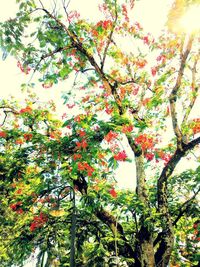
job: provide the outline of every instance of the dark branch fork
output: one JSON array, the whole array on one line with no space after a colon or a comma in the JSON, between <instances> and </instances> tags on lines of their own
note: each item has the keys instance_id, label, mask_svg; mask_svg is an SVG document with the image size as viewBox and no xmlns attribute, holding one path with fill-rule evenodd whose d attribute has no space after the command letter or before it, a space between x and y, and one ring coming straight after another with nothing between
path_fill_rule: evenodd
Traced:
<instances>
[{"instance_id":1,"label":"dark branch fork","mask_svg":"<svg viewBox=\"0 0 200 267\"><path fill-rule=\"evenodd\" d=\"M5 115L3 120L1 124L0 125L1 126L3 126L5 122L9 112L10 113L17 115L20 113L14 109L14 108L9 106L3 105L4 106L0 106L0 109L3 109L3 111Z\"/></svg>"}]
</instances>

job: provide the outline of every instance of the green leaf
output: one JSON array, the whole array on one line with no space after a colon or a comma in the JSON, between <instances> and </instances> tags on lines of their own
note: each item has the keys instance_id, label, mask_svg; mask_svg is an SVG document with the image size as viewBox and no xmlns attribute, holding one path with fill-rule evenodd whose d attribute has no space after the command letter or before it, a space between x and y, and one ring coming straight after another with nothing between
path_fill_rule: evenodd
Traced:
<instances>
[{"instance_id":1,"label":"green leaf","mask_svg":"<svg viewBox=\"0 0 200 267\"><path fill-rule=\"evenodd\" d=\"M64 68L60 70L59 74L61 78L66 78L64 77L68 76L68 74L69 74L71 70L70 70L69 66L65 66Z\"/></svg>"}]
</instances>

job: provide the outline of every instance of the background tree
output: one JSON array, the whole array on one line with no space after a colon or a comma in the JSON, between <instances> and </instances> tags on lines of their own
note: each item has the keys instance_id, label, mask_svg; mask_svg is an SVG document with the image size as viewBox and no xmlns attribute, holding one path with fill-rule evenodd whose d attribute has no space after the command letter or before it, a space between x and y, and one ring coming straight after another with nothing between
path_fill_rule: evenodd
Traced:
<instances>
[{"instance_id":1,"label":"background tree","mask_svg":"<svg viewBox=\"0 0 200 267\"><path fill-rule=\"evenodd\" d=\"M18 59L18 67L26 74L38 72L42 74L40 80L46 89L74 75L75 79L73 88L67 91L64 97L68 109L63 117L64 124L51 117L49 108L38 107L33 96L27 100L26 106L21 108L15 103L3 101L0 107L4 114L0 135L2 147L1 154L2 235L1 260L4 267L13 264L23 265L24 260L29 257L34 250L38 248L38 264L49 266L68 266L70 245L68 238L70 232L71 212L71 203L69 199L69 185L75 188L78 202L76 211L78 219L76 262L77 266L112 266L112 256L123 266L167 266L171 261L171 266L178 265L187 266L198 264L198 259L196 254L198 237L197 201L199 170L188 170L177 176L172 175L178 163L195 152L200 142L200 118L191 115L198 97L199 81L197 74L199 69L198 38L194 33L190 35L166 32L156 41L150 34L144 34L139 22L131 22L129 15L130 10L134 5L134 1L103 0L99 8L105 18L97 22L89 22L80 18L76 11L70 11L70 3L55 3L52 10L40 1L19 1L19 11L15 19L11 19L2 24L1 43L4 59L9 52ZM137 185L136 192L117 190L115 186L115 171L120 163L132 159L135 164ZM133 47L132 51L122 49L122 40L126 37ZM67 114L75 105L79 108L79 115ZM127 153L126 144L132 152L132 156ZM171 135L167 135L171 124ZM13 124L8 123L8 118Z\"/></svg>"}]
</instances>

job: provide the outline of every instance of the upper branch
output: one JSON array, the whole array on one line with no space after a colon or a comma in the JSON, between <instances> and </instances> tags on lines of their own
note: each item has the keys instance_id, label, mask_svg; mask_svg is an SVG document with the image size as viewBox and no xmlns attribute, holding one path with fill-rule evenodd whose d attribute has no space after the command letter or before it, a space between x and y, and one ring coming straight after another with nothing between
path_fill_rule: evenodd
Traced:
<instances>
[{"instance_id":1,"label":"upper branch","mask_svg":"<svg viewBox=\"0 0 200 267\"><path fill-rule=\"evenodd\" d=\"M169 98L170 103L170 107L171 111L172 121L174 132L177 138L177 143L178 147L181 143L182 141L182 134L178 124L178 122L176 108L177 94L181 85L182 79L184 72L186 61L191 50L193 40L193 36L190 36L185 51L181 56L180 68L179 69L178 74L174 88L173 88Z\"/></svg>"},{"instance_id":2,"label":"upper branch","mask_svg":"<svg viewBox=\"0 0 200 267\"><path fill-rule=\"evenodd\" d=\"M164 204L163 201L163 184L166 183L168 178L170 177L174 170L176 166L182 157L189 151L193 149L196 145L200 144L200 137L199 137L186 144L182 144L182 148L181 151L178 147L177 149L172 157L168 163L164 168L158 180L158 206L162 206Z\"/></svg>"},{"instance_id":3,"label":"upper branch","mask_svg":"<svg viewBox=\"0 0 200 267\"><path fill-rule=\"evenodd\" d=\"M88 52L86 48L84 48L83 44L79 39L77 35L71 30L67 29L69 28L57 18L48 11L47 9L43 8L38 8L38 10L42 10L60 26L62 27L69 37L71 41L73 47L74 47L82 54L87 58L90 63L95 69L97 73L100 77L104 86L107 91L107 92L111 93L112 89L111 90L111 85L107 79L104 73L98 65L93 56Z\"/></svg>"},{"instance_id":4,"label":"upper branch","mask_svg":"<svg viewBox=\"0 0 200 267\"><path fill-rule=\"evenodd\" d=\"M182 125L186 124L187 121L191 111L194 105L198 95L198 92L199 88L197 84L196 86L196 74L197 70L196 69L199 58L199 56L195 59L193 67L191 68L192 74L192 82L191 86L192 90L192 94L190 103L187 109L186 110L182 123Z\"/></svg>"},{"instance_id":5,"label":"upper branch","mask_svg":"<svg viewBox=\"0 0 200 267\"><path fill-rule=\"evenodd\" d=\"M112 40L112 38L114 31L117 21L118 17L117 8L117 0L115 0L115 18L112 26L111 31L108 38L108 41L105 48L103 55L103 57L101 65L101 69L102 71L105 63L105 61L106 57L109 46Z\"/></svg>"}]
</instances>

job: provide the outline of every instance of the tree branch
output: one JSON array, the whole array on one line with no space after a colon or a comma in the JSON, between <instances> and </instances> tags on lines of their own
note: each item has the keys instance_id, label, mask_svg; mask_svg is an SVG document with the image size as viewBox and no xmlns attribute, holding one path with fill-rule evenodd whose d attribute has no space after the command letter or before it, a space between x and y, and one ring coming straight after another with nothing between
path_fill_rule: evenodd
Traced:
<instances>
[{"instance_id":1,"label":"tree branch","mask_svg":"<svg viewBox=\"0 0 200 267\"><path fill-rule=\"evenodd\" d=\"M168 163L164 168L158 180L157 185L158 208L158 209L161 214L162 212L163 220L163 237L161 241L160 245L155 255L156 261L156 263L161 262L162 259L164 259L164 263L167 264L169 260L169 256L170 257L173 244L173 225L171 220L171 216L168 209L167 188L167 181L173 172L176 166L180 160L188 151L193 149L196 145L200 143L200 137L199 137L186 144L182 143L181 145L181 149L177 148L177 149L172 157Z\"/></svg>"},{"instance_id":2,"label":"tree branch","mask_svg":"<svg viewBox=\"0 0 200 267\"><path fill-rule=\"evenodd\" d=\"M181 85L182 79L184 72L186 61L191 50L193 40L193 36L190 36L189 40L188 41L187 46L185 51L181 56L180 68L179 69L178 74L175 85L169 97L171 113L173 129L174 129L174 132L177 138L177 144L179 147L182 141L182 133L179 127L178 122L176 108L177 94L179 89Z\"/></svg>"},{"instance_id":3,"label":"tree branch","mask_svg":"<svg viewBox=\"0 0 200 267\"><path fill-rule=\"evenodd\" d=\"M189 207L192 201L193 201L200 191L200 188L199 188L192 197L182 204L181 208L179 207L178 209L179 213L176 218L172 223L173 226L176 226L177 223L181 217L182 217ZM159 232L155 240L154 241L154 247L161 241L164 233L163 232Z\"/></svg>"},{"instance_id":4,"label":"tree branch","mask_svg":"<svg viewBox=\"0 0 200 267\"><path fill-rule=\"evenodd\" d=\"M103 70L105 62L105 61L107 54L108 49L111 42L112 42L112 38L114 31L117 21L118 17L117 10L117 0L115 0L115 18L112 26L111 31L108 38L108 41L105 48L103 55L103 57L101 65L101 70Z\"/></svg>"},{"instance_id":5,"label":"tree branch","mask_svg":"<svg viewBox=\"0 0 200 267\"><path fill-rule=\"evenodd\" d=\"M179 213L176 218L173 222L173 226L177 226L176 225L179 220L187 210L191 203L193 201L200 191L200 188L199 188L192 197L182 204L181 208L179 208Z\"/></svg>"},{"instance_id":6,"label":"tree branch","mask_svg":"<svg viewBox=\"0 0 200 267\"><path fill-rule=\"evenodd\" d=\"M198 92L199 88L196 84L196 72L197 72L196 68L199 58L199 56L198 56L195 61L193 66L191 70L192 72L192 85L191 83L192 90L192 94L190 103L187 109L186 110L181 126L181 127L185 125L187 121L191 111L194 105L198 95Z\"/></svg>"},{"instance_id":7,"label":"tree branch","mask_svg":"<svg viewBox=\"0 0 200 267\"><path fill-rule=\"evenodd\" d=\"M1 106L0 107L1 110L2 108L5 115L3 121L0 125L1 126L3 126L6 120L8 113L12 113L16 115L17 115L20 113L13 108L8 106L3 106L5 105Z\"/></svg>"},{"instance_id":8,"label":"tree branch","mask_svg":"<svg viewBox=\"0 0 200 267\"><path fill-rule=\"evenodd\" d=\"M100 68L96 62L94 58L84 47L82 43L79 39L77 35L72 31L67 28L61 21L50 13L47 9L43 8L38 8L38 10L42 10L43 11L59 25L63 28L63 29L68 35L71 40L72 46L75 48L82 54L87 58L90 63L95 69L97 73L100 77L105 88L108 93L111 93L111 85L107 79L104 73Z\"/></svg>"}]
</instances>

